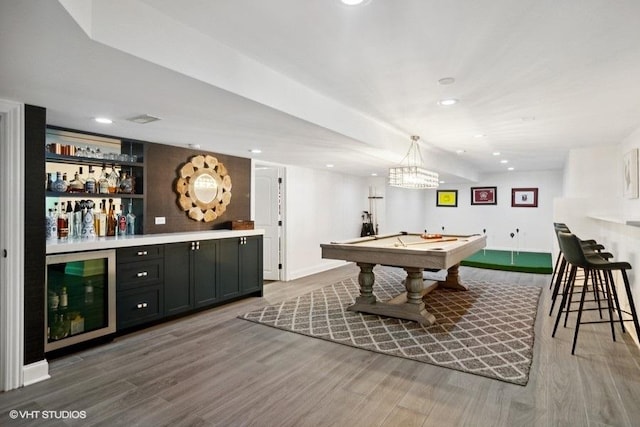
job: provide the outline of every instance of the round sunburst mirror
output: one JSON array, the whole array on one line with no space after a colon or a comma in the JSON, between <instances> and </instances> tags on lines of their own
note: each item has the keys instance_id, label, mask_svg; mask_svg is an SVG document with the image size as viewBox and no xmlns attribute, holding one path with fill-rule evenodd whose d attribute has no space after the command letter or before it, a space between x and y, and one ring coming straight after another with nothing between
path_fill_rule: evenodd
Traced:
<instances>
[{"instance_id":1,"label":"round sunburst mirror","mask_svg":"<svg viewBox=\"0 0 640 427\"><path fill-rule=\"evenodd\" d=\"M175 188L178 198L177 202L181 209L188 212L188 217L197 221L211 222L220 217L225 211L227 206L230 202L232 185L230 176L225 166L214 157L209 155L198 155L192 157L188 162L181 166Z\"/></svg>"}]
</instances>

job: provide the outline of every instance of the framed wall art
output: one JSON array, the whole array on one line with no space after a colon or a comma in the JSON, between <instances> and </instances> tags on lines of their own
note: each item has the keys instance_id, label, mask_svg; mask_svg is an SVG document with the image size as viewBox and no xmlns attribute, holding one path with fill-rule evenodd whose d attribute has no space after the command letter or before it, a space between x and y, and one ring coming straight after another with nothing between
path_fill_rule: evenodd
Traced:
<instances>
[{"instance_id":1,"label":"framed wall art","mask_svg":"<svg viewBox=\"0 0 640 427\"><path fill-rule=\"evenodd\" d=\"M436 206L441 207L457 207L458 194L458 190L437 190Z\"/></svg>"},{"instance_id":2,"label":"framed wall art","mask_svg":"<svg viewBox=\"0 0 640 427\"><path fill-rule=\"evenodd\" d=\"M624 155L623 164L623 177L624 181L623 194L624 198L639 198L638 183L638 149L633 149Z\"/></svg>"},{"instance_id":3,"label":"framed wall art","mask_svg":"<svg viewBox=\"0 0 640 427\"><path fill-rule=\"evenodd\" d=\"M471 205L497 205L497 187L471 187Z\"/></svg>"},{"instance_id":4,"label":"framed wall art","mask_svg":"<svg viewBox=\"0 0 640 427\"><path fill-rule=\"evenodd\" d=\"M512 207L538 207L538 188L512 188Z\"/></svg>"}]
</instances>

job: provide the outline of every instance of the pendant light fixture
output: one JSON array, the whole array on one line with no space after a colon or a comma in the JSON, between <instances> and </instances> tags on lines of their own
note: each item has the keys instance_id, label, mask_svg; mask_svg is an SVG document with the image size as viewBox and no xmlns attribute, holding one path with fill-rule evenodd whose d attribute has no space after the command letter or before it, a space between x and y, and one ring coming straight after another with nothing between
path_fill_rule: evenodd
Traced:
<instances>
[{"instance_id":1,"label":"pendant light fixture","mask_svg":"<svg viewBox=\"0 0 640 427\"><path fill-rule=\"evenodd\" d=\"M428 189L437 188L439 184L439 176L436 172L429 171L423 168L423 161L418 142L420 137L415 135L411 137L411 143L407 154L398 166L389 169L389 186L413 189Z\"/></svg>"}]
</instances>

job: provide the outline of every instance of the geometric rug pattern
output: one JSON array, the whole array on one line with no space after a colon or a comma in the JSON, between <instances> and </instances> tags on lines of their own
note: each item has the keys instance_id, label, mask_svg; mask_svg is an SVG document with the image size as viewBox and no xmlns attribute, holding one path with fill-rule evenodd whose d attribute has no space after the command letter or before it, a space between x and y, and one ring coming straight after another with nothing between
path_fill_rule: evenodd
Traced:
<instances>
[{"instance_id":1,"label":"geometric rug pattern","mask_svg":"<svg viewBox=\"0 0 640 427\"><path fill-rule=\"evenodd\" d=\"M425 297L426 309L436 317L436 323L427 327L411 321L349 311L345 310L359 294L359 286L356 276L289 300L244 314L240 318L277 328L371 351L414 360L521 385L527 385L533 355L534 327L541 287L535 285L498 283L468 280L469 291L457 291L437 288ZM402 269L378 266L374 270L375 276L374 293L378 301L386 301L405 291L404 281L406 274Z\"/></svg>"}]
</instances>

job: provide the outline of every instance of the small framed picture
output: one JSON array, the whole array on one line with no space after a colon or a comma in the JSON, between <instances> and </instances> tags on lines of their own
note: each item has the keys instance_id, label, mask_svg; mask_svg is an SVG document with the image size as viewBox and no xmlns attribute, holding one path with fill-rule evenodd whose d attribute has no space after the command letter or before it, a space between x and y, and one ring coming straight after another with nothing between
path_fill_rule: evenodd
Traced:
<instances>
[{"instance_id":1,"label":"small framed picture","mask_svg":"<svg viewBox=\"0 0 640 427\"><path fill-rule=\"evenodd\" d=\"M633 149L624 155L623 164L624 183L623 194L625 198L638 198L639 194L638 187L638 149Z\"/></svg>"},{"instance_id":2,"label":"small framed picture","mask_svg":"<svg viewBox=\"0 0 640 427\"><path fill-rule=\"evenodd\" d=\"M457 207L458 194L458 190L437 190L436 206L441 207Z\"/></svg>"},{"instance_id":3,"label":"small framed picture","mask_svg":"<svg viewBox=\"0 0 640 427\"><path fill-rule=\"evenodd\" d=\"M497 205L497 187L471 187L471 205Z\"/></svg>"},{"instance_id":4,"label":"small framed picture","mask_svg":"<svg viewBox=\"0 0 640 427\"><path fill-rule=\"evenodd\" d=\"M538 188L512 188L512 200L511 207L538 207Z\"/></svg>"}]
</instances>

